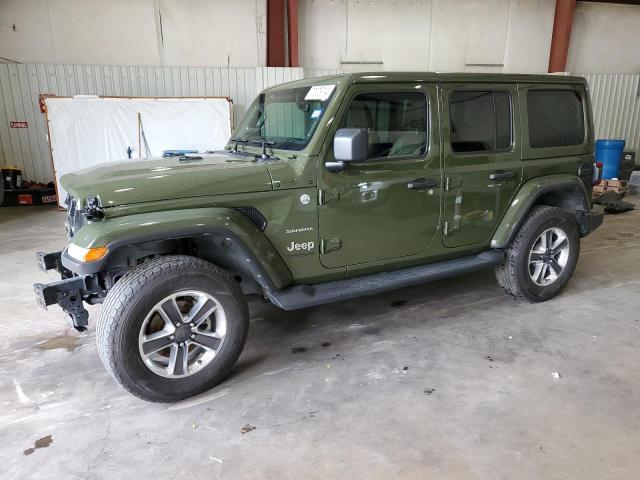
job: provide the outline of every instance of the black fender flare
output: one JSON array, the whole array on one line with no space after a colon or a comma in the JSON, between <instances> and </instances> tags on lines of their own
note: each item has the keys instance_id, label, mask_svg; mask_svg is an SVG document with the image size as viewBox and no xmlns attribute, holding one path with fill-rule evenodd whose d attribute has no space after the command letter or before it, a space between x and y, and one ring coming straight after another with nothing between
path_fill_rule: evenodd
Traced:
<instances>
[{"instance_id":1,"label":"black fender flare","mask_svg":"<svg viewBox=\"0 0 640 480\"><path fill-rule=\"evenodd\" d=\"M582 235L587 235L589 228L587 219L591 209L591 203L585 186L581 179L576 176L568 174L558 174L540 177L530 180L522 185L514 197L497 227L491 240L491 248L505 248L516 234L532 207L545 198L544 204L559 207L576 214L576 220L579 224Z\"/></svg>"},{"instance_id":2,"label":"black fender flare","mask_svg":"<svg viewBox=\"0 0 640 480\"><path fill-rule=\"evenodd\" d=\"M211 223L212 215L205 215L209 222L198 221L196 226L192 220L187 226L177 226L173 223L165 228L156 222L152 231L144 232L142 228L134 229L132 233L123 229L124 234L114 234L112 229L104 228L112 238L107 242L102 241L99 232L94 233L79 231L83 233L83 242L88 247L107 244L109 252L103 259L93 262L82 262L70 256L66 248L62 253L61 258L62 266L79 275L94 274L114 268L123 268L135 266L136 255L141 257L165 253L161 250L168 245L182 240L195 242L196 248L195 255L227 268L232 265L240 268L244 272L248 272L254 281L264 289L273 290L281 289L292 283L292 275L285 263L265 235L241 212L228 209L202 209L206 210L225 210L225 225ZM99 230L101 222L95 222L90 225ZM142 222L138 220L137 225L147 225L151 222ZM161 218L161 212L157 212L157 216ZM121 216L113 220L122 220ZM87 235L92 239L87 241Z\"/></svg>"}]
</instances>

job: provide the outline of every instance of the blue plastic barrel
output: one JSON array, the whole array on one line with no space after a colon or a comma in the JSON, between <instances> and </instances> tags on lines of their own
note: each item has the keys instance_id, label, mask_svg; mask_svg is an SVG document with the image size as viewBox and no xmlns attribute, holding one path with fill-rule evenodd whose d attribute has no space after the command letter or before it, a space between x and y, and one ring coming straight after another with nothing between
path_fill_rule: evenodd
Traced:
<instances>
[{"instance_id":1,"label":"blue plastic barrel","mask_svg":"<svg viewBox=\"0 0 640 480\"><path fill-rule=\"evenodd\" d=\"M625 140L604 139L596 140L595 147L595 158L597 162L603 162L603 172L602 179L608 179L617 178L619 173L619 169L625 144Z\"/></svg>"}]
</instances>

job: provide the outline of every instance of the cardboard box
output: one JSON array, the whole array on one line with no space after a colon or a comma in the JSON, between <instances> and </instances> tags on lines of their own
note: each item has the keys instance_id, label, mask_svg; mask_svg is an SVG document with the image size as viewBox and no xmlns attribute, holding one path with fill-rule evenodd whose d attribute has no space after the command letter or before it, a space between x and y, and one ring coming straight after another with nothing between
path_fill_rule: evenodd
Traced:
<instances>
[{"instance_id":1,"label":"cardboard box","mask_svg":"<svg viewBox=\"0 0 640 480\"><path fill-rule=\"evenodd\" d=\"M601 195L608 191L612 191L616 193L626 193L627 187L628 182L624 180L603 180L597 185L593 185L592 195Z\"/></svg>"},{"instance_id":2,"label":"cardboard box","mask_svg":"<svg viewBox=\"0 0 640 480\"><path fill-rule=\"evenodd\" d=\"M628 182L624 180L607 180L603 181L606 182L607 188L611 189L622 188L626 188Z\"/></svg>"}]
</instances>

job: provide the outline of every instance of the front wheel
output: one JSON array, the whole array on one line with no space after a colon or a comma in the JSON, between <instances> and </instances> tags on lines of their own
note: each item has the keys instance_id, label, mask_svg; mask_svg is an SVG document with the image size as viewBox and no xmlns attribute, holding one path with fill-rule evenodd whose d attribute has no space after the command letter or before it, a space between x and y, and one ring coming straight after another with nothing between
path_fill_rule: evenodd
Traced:
<instances>
[{"instance_id":1,"label":"front wheel","mask_svg":"<svg viewBox=\"0 0 640 480\"><path fill-rule=\"evenodd\" d=\"M523 297L535 302L545 301L557 296L570 279L575 269L579 255L580 239L577 222L571 215L559 208L548 206L538 206L532 210L513 241L506 250L504 263L496 268L496 276L499 284L510 294L515 297Z\"/></svg>"},{"instance_id":2,"label":"front wheel","mask_svg":"<svg viewBox=\"0 0 640 480\"><path fill-rule=\"evenodd\" d=\"M160 402L172 402L200 393L216 385L228 374L242 351L247 335L249 322L247 305L242 292L233 278L223 270L210 263L198 258L177 255L157 258L141 265L122 277L108 294L101 311L97 326L97 341L99 353L107 370L118 383L131 393L146 400Z\"/></svg>"}]
</instances>

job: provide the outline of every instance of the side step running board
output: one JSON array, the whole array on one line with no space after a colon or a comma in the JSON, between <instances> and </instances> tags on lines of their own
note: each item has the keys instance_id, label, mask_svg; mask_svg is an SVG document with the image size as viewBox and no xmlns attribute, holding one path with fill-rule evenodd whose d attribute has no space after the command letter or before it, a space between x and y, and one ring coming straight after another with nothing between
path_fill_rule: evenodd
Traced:
<instances>
[{"instance_id":1,"label":"side step running board","mask_svg":"<svg viewBox=\"0 0 640 480\"><path fill-rule=\"evenodd\" d=\"M356 297L366 295L370 295L390 290L419 284L481 269L499 264L504 258L503 252L499 250L489 250L476 255L398 270L324 283L316 285L298 285L280 291L268 292L269 299L277 306L286 310L293 310Z\"/></svg>"}]
</instances>

